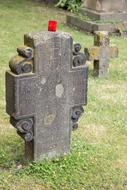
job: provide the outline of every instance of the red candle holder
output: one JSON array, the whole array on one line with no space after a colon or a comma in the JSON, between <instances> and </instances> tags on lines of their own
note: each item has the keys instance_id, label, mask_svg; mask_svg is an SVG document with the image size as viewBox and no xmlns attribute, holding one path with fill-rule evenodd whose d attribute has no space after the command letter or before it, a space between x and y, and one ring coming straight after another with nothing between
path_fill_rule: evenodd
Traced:
<instances>
[{"instance_id":1,"label":"red candle holder","mask_svg":"<svg viewBox=\"0 0 127 190\"><path fill-rule=\"evenodd\" d=\"M49 20L48 25L48 31L52 31L55 32L57 28L57 21L53 20Z\"/></svg>"}]
</instances>

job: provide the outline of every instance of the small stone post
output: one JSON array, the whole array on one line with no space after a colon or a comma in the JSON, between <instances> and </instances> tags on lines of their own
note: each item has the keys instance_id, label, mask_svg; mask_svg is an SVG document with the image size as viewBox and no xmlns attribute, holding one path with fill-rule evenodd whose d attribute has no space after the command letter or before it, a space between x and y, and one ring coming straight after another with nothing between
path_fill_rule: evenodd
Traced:
<instances>
[{"instance_id":1,"label":"small stone post","mask_svg":"<svg viewBox=\"0 0 127 190\"><path fill-rule=\"evenodd\" d=\"M84 51L87 58L87 60L93 61L94 70L93 71L94 76L102 77L106 77L108 72L109 66L109 62L110 58L113 58L118 57L118 48L115 46L110 46L110 44L109 33L105 31L96 31L94 37L94 46L90 48L85 48Z\"/></svg>"}]
</instances>

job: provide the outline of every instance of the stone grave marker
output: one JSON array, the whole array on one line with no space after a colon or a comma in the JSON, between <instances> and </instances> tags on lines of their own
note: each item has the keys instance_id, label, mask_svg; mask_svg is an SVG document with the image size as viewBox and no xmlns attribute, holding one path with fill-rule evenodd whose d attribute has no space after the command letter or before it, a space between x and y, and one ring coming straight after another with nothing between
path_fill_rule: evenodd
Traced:
<instances>
[{"instance_id":1,"label":"stone grave marker","mask_svg":"<svg viewBox=\"0 0 127 190\"><path fill-rule=\"evenodd\" d=\"M94 76L103 77L107 76L109 67L109 64L110 58L114 58L118 57L118 48L116 46L112 45L110 47L110 44L109 33L105 31L96 31L94 37L94 46L90 48L86 48L84 49L86 57L87 60L92 61L93 61L94 71Z\"/></svg>"},{"instance_id":2,"label":"stone grave marker","mask_svg":"<svg viewBox=\"0 0 127 190\"><path fill-rule=\"evenodd\" d=\"M113 33L121 31L127 31L127 0L121 0L123 1L117 0L84 0L82 6L79 10L79 16L75 15L68 15L67 18L67 24L70 25L78 27L78 28L88 32L103 31L107 31Z\"/></svg>"},{"instance_id":3,"label":"stone grave marker","mask_svg":"<svg viewBox=\"0 0 127 190\"><path fill-rule=\"evenodd\" d=\"M53 32L47 31L45 32L38 32L26 34L24 38L24 46L17 49L17 55L11 59L9 65L11 70L6 72L6 108L7 112L10 116L10 123L16 128L18 133L25 141L25 153L26 159L33 160L37 160L45 158L50 158L67 154L70 150L70 141L72 128L76 128L78 120L83 111L83 107L87 102L87 88L88 68L85 62L85 54L80 52L81 46L78 44L73 45L73 40L70 34L62 32Z\"/></svg>"}]
</instances>

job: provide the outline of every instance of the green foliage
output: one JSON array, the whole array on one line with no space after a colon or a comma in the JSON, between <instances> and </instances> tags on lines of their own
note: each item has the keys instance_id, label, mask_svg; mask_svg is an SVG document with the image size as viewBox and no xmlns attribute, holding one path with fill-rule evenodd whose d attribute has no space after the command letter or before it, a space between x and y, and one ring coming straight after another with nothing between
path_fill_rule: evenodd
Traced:
<instances>
[{"instance_id":1,"label":"green foliage","mask_svg":"<svg viewBox=\"0 0 127 190\"><path fill-rule=\"evenodd\" d=\"M60 0L56 6L59 7L64 8L62 9L66 9L72 12L77 12L79 7L81 6L82 0Z\"/></svg>"},{"instance_id":2,"label":"green foliage","mask_svg":"<svg viewBox=\"0 0 127 190\"><path fill-rule=\"evenodd\" d=\"M112 152L111 147L112 146L105 146L90 145L86 144L85 139L76 137L73 141L72 147L71 154L64 157L58 158L48 161L49 160L45 160L42 162L34 162L30 164L30 165L19 172L16 174L21 176L24 175L31 176L31 175L40 179L47 183L48 180L48 185L52 187L53 190L69 190L80 189L84 190L87 189L91 189L91 183L93 189L110 189L112 183L116 183L117 185L117 176L120 174L118 170L111 167L112 160L117 156Z\"/></svg>"},{"instance_id":3,"label":"green foliage","mask_svg":"<svg viewBox=\"0 0 127 190\"><path fill-rule=\"evenodd\" d=\"M14 166L16 162L20 162L23 156L23 144L21 140L17 135L16 137L16 133L13 131L9 129L9 130L7 131L11 133L6 133L6 135L2 134L1 133L2 137L1 139L0 137L0 168L9 168L13 167L13 164ZM0 129L1 131L1 127Z\"/></svg>"}]
</instances>

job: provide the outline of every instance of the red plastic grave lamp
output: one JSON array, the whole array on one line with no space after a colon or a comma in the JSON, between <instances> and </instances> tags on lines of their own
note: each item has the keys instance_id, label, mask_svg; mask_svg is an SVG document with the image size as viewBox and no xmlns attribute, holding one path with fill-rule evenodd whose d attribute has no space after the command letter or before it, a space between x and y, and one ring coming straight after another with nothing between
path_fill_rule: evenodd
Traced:
<instances>
[{"instance_id":1,"label":"red plastic grave lamp","mask_svg":"<svg viewBox=\"0 0 127 190\"><path fill-rule=\"evenodd\" d=\"M50 31L55 32L57 28L57 21L53 20L49 20L48 23L48 31Z\"/></svg>"}]
</instances>

